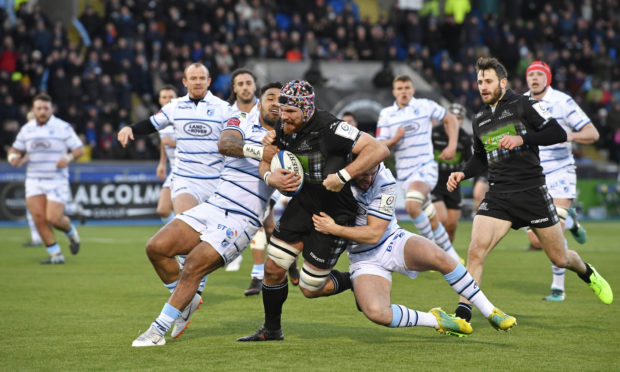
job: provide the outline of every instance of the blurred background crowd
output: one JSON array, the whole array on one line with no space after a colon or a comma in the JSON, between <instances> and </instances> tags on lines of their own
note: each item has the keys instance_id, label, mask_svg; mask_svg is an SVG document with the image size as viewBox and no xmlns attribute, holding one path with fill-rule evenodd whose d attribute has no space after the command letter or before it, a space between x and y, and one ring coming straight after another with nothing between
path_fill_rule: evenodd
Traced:
<instances>
[{"instance_id":1,"label":"blurred background crowd","mask_svg":"<svg viewBox=\"0 0 620 372\"><path fill-rule=\"evenodd\" d=\"M0 133L3 158L26 117L33 95L46 90L55 100L57 116L73 124L87 147L91 159L151 159L157 157L156 142L141 138L127 150L120 149L114 134L120 127L156 112L157 90L165 84L172 84L184 95L181 82L184 65L197 60L207 65L213 79L210 91L225 99L230 93L230 73L251 59L280 59L292 62L311 60L347 61L370 60L406 62L450 100L463 103L471 116L480 108L474 65L479 55L497 56L508 68L511 87L521 93L525 92L525 70L532 60L544 60L553 70L553 87L571 95L591 118L601 135L595 153L575 154L583 161L590 159L620 162L620 8L615 0L571 0L529 1L459 0L425 1L422 9L414 11L400 8L397 0L379 0L381 11L375 19L360 16L369 1L335 0L290 1L286 0L123 0L87 1L83 11L70 29L47 18L39 6L28 1L0 0Z\"/></svg>"}]
</instances>

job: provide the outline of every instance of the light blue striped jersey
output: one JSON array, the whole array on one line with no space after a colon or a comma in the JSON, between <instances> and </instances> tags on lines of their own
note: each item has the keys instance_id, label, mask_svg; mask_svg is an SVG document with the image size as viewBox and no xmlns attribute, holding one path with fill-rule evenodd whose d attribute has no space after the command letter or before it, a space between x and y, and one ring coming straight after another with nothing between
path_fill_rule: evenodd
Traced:
<instances>
[{"instance_id":1,"label":"light blue striped jersey","mask_svg":"<svg viewBox=\"0 0 620 372\"><path fill-rule=\"evenodd\" d=\"M396 102L392 105L381 110L377 126L377 139L384 140L394 137L398 128L402 126L405 130L405 135L399 142L395 144L393 149L396 162L396 169L398 180L406 180L417 168L434 160L432 142L431 138L433 125L432 120L443 121L447 111L433 100L412 98L405 108L400 108Z\"/></svg>"},{"instance_id":2,"label":"light blue striped jersey","mask_svg":"<svg viewBox=\"0 0 620 372\"><path fill-rule=\"evenodd\" d=\"M223 165L223 156L218 152L217 141L226 121L231 115L230 105L208 91L206 96L195 105L187 95L173 99L157 113L149 118L151 123L158 131L168 126L174 126L177 137L176 157L173 172L174 176L201 179L218 179Z\"/></svg>"},{"instance_id":3,"label":"light blue striped jersey","mask_svg":"<svg viewBox=\"0 0 620 372\"><path fill-rule=\"evenodd\" d=\"M83 146L81 141L73 129L70 124L52 115L48 121L42 125L38 125L35 119L28 122L21 128L12 147L22 152L28 153L28 162L26 176L28 178L42 178L46 179L59 178L69 179L68 167L59 170L56 166L58 160L64 156L70 151Z\"/></svg>"},{"instance_id":4,"label":"light blue striped jersey","mask_svg":"<svg viewBox=\"0 0 620 372\"><path fill-rule=\"evenodd\" d=\"M570 96L549 86L545 94L540 101L541 103L567 133L580 130L591 121L588 117ZM540 161L544 174L548 174L561 168L574 165L574 159L572 153L572 146L570 142L565 142L547 146L539 146L539 153ZM531 92L527 91L525 95L530 96Z\"/></svg>"},{"instance_id":5,"label":"light blue striped jersey","mask_svg":"<svg viewBox=\"0 0 620 372\"><path fill-rule=\"evenodd\" d=\"M176 156L176 147L164 146L164 149L170 166L173 172L174 171L174 167ZM168 126L159 131L160 138L166 137L176 141L176 134L174 126Z\"/></svg>"},{"instance_id":6,"label":"light blue striped jersey","mask_svg":"<svg viewBox=\"0 0 620 372\"><path fill-rule=\"evenodd\" d=\"M368 224L368 215L373 216L390 222L379 242L375 244L363 244L355 242L350 242L348 249L351 253L358 253L365 252L380 246L395 232L400 228L397 223L395 211L397 192L396 182L390 170L381 163L377 174L374 181L368 190L365 192L355 185L355 181L351 185L352 193L358 205L358 211L356 215L356 226L364 226Z\"/></svg>"},{"instance_id":7,"label":"light blue striped jersey","mask_svg":"<svg viewBox=\"0 0 620 372\"><path fill-rule=\"evenodd\" d=\"M224 161L224 167L221 173L221 181L215 193L206 201L223 209L235 211L252 218L256 224L262 226L262 218L267 204L275 188L266 185L260 176L258 170L259 160L251 158L239 158L227 156ZM242 135L245 142L250 144L261 145L262 138L267 134L268 130L262 127L259 121L258 111L251 111L250 115L239 112L229 119L224 131L233 130L238 131Z\"/></svg>"}]
</instances>

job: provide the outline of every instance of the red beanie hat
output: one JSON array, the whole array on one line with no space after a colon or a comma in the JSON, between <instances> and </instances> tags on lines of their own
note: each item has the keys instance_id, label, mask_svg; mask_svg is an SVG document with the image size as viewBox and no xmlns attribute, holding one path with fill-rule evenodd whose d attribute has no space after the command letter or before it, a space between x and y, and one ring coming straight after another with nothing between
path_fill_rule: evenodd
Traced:
<instances>
[{"instance_id":1,"label":"red beanie hat","mask_svg":"<svg viewBox=\"0 0 620 372\"><path fill-rule=\"evenodd\" d=\"M526 76L529 75L530 71L537 70L541 71L545 74L547 79L546 83L546 87L548 87L551 83L552 79L552 75L550 67L544 62L542 61L533 61L529 66L526 71Z\"/></svg>"}]
</instances>

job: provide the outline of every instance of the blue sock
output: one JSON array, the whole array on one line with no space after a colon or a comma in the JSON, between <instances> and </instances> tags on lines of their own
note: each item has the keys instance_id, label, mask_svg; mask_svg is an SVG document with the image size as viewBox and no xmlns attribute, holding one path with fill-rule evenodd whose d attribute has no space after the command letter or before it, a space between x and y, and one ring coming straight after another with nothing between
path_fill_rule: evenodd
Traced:
<instances>
[{"instance_id":1,"label":"blue sock","mask_svg":"<svg viewBox=\"0 0 620 372\"><path fill-rule=\"evenodd\" d=\"M420 235L421 235L434 242L434 236L430 222L427 216L422 212L413 220L414 224Z\"/></svg>"},{"instance_id":2,"label":"blue sock","mask_svg":"<svg viewBox=\"0 0 620 372\"><path fill-rule=\"evenodd\" d=\"M251 276L252 278L256 278L262 280L264 277L264 264L260 264L262 265L253 265Z\"/></svg>"},{"instance_id":3,"label":"blue sock","mask_svg":"<svg viewBox=\"0 0 620 372\"><path fill-rule=\"evenodd\" d=\"M157 319L152 323L152 327L159 333L163 336L168 332L174 322L180 315L181 311L175 308L171 304L166 303Z\"/></svg>"},{"instance_id":4,"label":"blue sock","mask_svg":"<svg viewBox=\"0 0 620 372\"><path fill-rule=\"evenodd\" d=\"M75 227L72 223L71 225L71 228L69 232L65 232L65 235L68 237L70 237L74 235L76 230L75 231Z\"/></svg>"},{"instance_id":5,"label":"blue sock","mask_svg":"<svg viewBox=\"0 0 620 372\"><path fill-rule=\"evenodd\" d=\"M164 283L164 286L171 292L169 293L173 293L178 283L178 281L174 281L174 282L168 284Z\"/></svg>"},{"instance_id":6,"label":"blue sock","mask_svg":"<svg viewBox=\"0 0 620 372\"><path fill-rule=\"evenodd\" d=\"M164 225L173 220L175 216L174 212L171 212L169 216L165 217L162 217L161 220Z\"/></svg>"},{"instance_id":7,"label":"blue sock","mask_svg":"<svg viewBox=\"0 0 620 372\"><path fill-rule=\"evenodd\" d=\"M53 244L46 247L46 249L49 255L54 255L59 254L61 253L61 249L59 245L57 243L53 243Z\"/></svg>"}]
</instances>

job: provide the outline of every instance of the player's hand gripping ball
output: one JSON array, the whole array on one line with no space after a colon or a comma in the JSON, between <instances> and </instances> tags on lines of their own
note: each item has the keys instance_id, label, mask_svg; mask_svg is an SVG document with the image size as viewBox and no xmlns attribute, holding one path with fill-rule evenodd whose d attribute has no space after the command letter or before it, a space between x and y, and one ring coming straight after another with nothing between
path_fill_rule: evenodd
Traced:
<instances>
[{"instance_id":1,"label":"player's hand gripping ball","mask_svg":"<svg viewBox=\"0 0 620 372\"><path fill-rule=\"evenodd\" d=\"M291 172L296 172L300 177L300 185L295 192L281 191L282 194L288 196L293 196L299 193L302 188L304 184L304 172L302 164L298 158L292 153L286 150L281 150L273 156L270 167L272 172L279 168L285 169Z\"/></svg>"}]
</instances>

